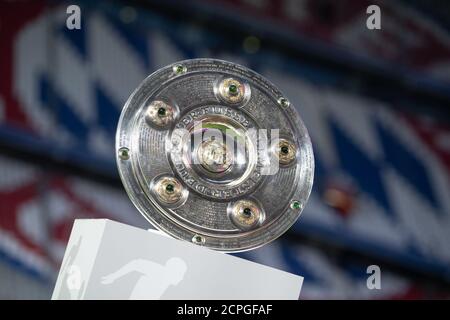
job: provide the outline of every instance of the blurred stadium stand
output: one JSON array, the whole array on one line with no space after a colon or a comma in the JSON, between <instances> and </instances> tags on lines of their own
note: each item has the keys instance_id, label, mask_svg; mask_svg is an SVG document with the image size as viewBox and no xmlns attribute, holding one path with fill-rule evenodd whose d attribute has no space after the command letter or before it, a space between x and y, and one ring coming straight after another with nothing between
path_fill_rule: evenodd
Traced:
<instances>
[{"instance_id":1,"label":"blurred stadium stand","mask_svg":"<svg viewBox=\"0 0 450 320\"><path fill-rule=\"evenodd\" d=\"M295 0L98 1L22 1L0 1L0 210L0 298L48 299L50 295L74 218L109 218L145 228L150 226L132 206L119 181L114 161L115 130L121 109L128 96L145 77L158 68L182 59L201 57L221 58L245 65L264 75L278 86L299 110L311 135L316 159L316 177L312 196L300 219L285 236L265 247L239 255L245 258L305 276L301 298L397 299L408 298L450 298L450 10L447 1L367 1ZM366 7L374 2L382 9L382 31L366 29ZM67 6L75 3L82 9L82 30L68 30L65 26ZM382 290L368 290L366 268L372 264L380 265L382 272Z\"/></svg>"}]
</instances>

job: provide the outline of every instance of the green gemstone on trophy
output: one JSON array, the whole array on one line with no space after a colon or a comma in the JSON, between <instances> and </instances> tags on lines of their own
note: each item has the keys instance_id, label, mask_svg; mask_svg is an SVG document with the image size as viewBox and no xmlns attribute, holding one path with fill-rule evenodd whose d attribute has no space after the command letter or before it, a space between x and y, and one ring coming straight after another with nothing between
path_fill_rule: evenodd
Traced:
<instances>
[{"instance_id":1,"label":"green gemstone on trophy","mask_svg":"<svg viewBox=\"0 0 450 320\"><path fill-rule=\"evenodd\" d=\"M183 73L184 69L185 68L181 65L178 65L176 68L176 72L180 74L181 73Z\"/></svg>"},{"instance_id":2,"label":"green gemstone on trophy","mask_svg":"<svg viewBox=\"0 0 450 320\"><path fill-rule=\"evenodd\" d=\"M161 116L165 116L166 114L166 109L161 107L161 108L158 109L158 115Z\"/></svg>"},{"instance_id":3,"label":"green gemstone on trophy","mask_svg":"<svg viewBox=\"0 0 450 320\"><path fill-rule=\"evenodd\" d=\"M233 84L230 84L228 88L228 89L231 94L235 94L238 92L238 88L237 85Z\"/></svg>"},{"instance_id":4,"label":"green gemstone on trophy","mask_svg":"<svg viewBox=\"0 0 450 320\"><path fill-rule=\"evenodd\" d=\"M170 193L174 192L174 185L172 184L167 184L166 189L167 192Z\"/></svg>"},{"instance_id":5,"label":"green gemstone on trophy","mask_svg":"<svg viewBox=\"0 0 450 320\"><path fill-rule=\"evenodd\" d=\"M301 208L301 205L299 201L293 201L291 205L292 209L297 209L297 210Z\"/></svg>"}]
</instances>

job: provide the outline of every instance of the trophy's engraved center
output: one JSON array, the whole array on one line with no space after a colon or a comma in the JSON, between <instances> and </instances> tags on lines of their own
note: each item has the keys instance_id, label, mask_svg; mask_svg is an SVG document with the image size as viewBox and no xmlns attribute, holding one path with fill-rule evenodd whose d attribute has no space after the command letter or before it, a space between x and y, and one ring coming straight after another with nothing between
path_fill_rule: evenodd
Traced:
<instances>
[{"instance_id":1,"label":"trophy's engraved center","mask_svg":"<svg viewBox=\"0 0 450 320\"><path fill-rule=\"evenodd\" d=\"M233 155L227 147L225 143L216 140L212 138L210 140L204 141L201 144L198 149L198 157L202 166L207 170L213 173L221 173L227 171L233 163Z\"/></svg>"}]
</instances>

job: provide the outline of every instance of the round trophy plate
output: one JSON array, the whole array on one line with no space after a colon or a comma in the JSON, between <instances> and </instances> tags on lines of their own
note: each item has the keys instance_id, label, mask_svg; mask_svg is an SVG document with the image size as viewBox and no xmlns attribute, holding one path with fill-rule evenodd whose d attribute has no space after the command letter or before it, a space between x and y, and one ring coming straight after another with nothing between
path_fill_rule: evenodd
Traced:
<instances>
[{"instance_id":1,"label":"round trophy plate","mask_svg":"<svg viewBox=\"0 0 450 320\"><path fill-rule=\"evenodd\" d=\"M179 62L161 69L146 78L126 102L119 121L116 139L116 158L121 179L130 198L139 211L158 229L176 238L221 251L235 252L252 249L268 243L283 234L297 219L303 210L312 188L314 168L313 152L308 132L293 105L274 85L257 73L237 64L213 59L193 59Z\"/></svg>"}]
</instances>

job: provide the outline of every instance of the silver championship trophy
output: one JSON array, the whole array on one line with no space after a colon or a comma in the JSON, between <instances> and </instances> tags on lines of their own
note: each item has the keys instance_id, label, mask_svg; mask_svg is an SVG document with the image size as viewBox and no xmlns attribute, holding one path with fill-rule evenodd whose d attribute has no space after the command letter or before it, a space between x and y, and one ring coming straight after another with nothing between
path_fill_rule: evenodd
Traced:
<instances>
[{"instance_id":1,"label":"silver championship trophy","mask_svg":"<svg viewBox=\"0 0 450 320\"><path fill-rule=\"evenodd\" d=\"M253 249L269 242L283 234L298 218L309 196L313 182L314 159L309 135L298 113L286 97L270 82L255 72L237 64L213 59L196 59L183 61L161 69L149 76L129 98L122 112L117 131L116 143L118 167L122 181L130 198L141 213L158 229L176 238L188 241L217 250L231 252Z\"/></svg>"},{"instance_id":2,"label":"silver championship trophy","mask_svg":"<svg viewBox=\"0 0 450 320\"><path fill-rule=\"evenodd\" d=\"M121 179L132 202L147 220L161 232L152 232L138 229L106 220L76 221L68 246L53 297L57 299L71 298L88 299L94 298L255 299L281 298L298 299L303 278L202 247L228 252L244 251L263 246L283 234L299 217L308 199L313 183L314 157L308 132L295 108L275 86L259 74L245 67L225 61L210 59L194 59L182 61L158 70L145 79L129 98L124 107L118 124L116 140L116 158ZM87 283L74 293L65 287L72 265L83 265L83 277ZM170 291L152 292L152 279L163 279L152 271L165 269L179 272L164 285L158 284L154 287L178 286ZM123 275L137 270L147 281L136 284L132 293L116 284ZM270 287L262 287L261 282L271 282Z\"/></svg>"}]
</instances>

